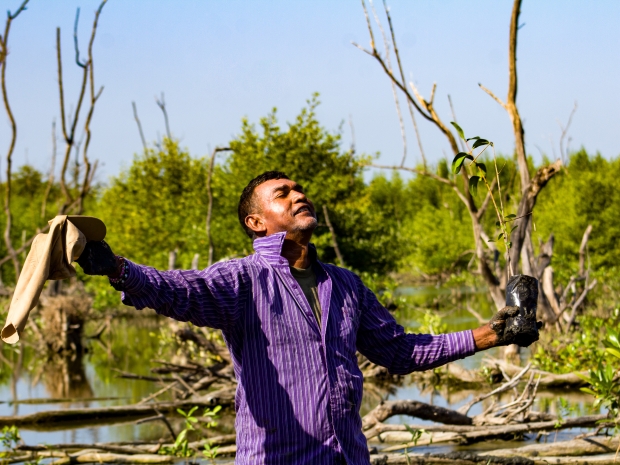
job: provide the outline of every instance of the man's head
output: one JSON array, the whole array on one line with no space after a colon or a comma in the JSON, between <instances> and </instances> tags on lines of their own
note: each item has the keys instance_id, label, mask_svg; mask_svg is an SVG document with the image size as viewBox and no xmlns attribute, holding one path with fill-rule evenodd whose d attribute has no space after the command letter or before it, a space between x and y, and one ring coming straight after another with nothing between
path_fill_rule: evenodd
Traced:
<instances>
[{"instance_id":1,"label":"man's head","mask_svg":"<svg viewBox=\"0 0 620 465\"><path fill-rule=\"evenodd\" d=\"M305 236L309 238L317 225L317 220L313 204L305 195L302 186L289 179L287 175L278 171L268 171L254 178L244 189L241 195L238 207L238 214L239 220L247 235L252 239L286 231L289 238L293 239L297 236Z\"/></svg>"}]
</instances>

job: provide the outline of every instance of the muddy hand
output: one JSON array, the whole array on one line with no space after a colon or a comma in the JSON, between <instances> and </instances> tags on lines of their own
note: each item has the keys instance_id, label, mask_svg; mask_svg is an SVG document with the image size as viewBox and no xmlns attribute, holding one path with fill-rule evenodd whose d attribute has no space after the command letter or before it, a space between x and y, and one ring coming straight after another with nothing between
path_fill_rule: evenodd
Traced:
<instances>
[{"instance_id":1,"label":"muddy hand","mask_svg":"<svg viewBox=\"0 0 620 465\"><path fill-rule=\"evenodd\" d=\"M77 260L77 262L83 269L86 274L91 275L114 275L117 271L117 259L108 244L104 241L91 241L86 244L84 251Z\"/></svg>"},{"instance_id":2,"label":"muddy hand","mask_svg":"<svg viewBox=\"0 0 620 465\"><path fill-rule=\"evenodd\" d=\"M512 334L505 334L506 321L509 317L513 317L517 315L519 311L519 307L513 306L506 306L497 312L488 323L490 328L497 334L497 346L505 346L514 343Z\"/></svg>"}]
</instances>

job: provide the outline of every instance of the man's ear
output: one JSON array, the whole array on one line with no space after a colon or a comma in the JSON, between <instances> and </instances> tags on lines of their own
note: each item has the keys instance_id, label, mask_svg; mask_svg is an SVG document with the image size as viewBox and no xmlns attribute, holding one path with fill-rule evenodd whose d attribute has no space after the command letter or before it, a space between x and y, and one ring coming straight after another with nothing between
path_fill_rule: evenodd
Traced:
<instances>
[{"instance_id":1,"label":"man's ear","mask_svg":"<svg viewBox=\"0 0 620 465\"><path fill-rule=\"evenodd\" d=\"M256 214L250 214L245 218L245 222L246 226L254 232L258 237L265 235L267 229L265 224L263 220L260 215Z\"/></svg>"}]
</instances>

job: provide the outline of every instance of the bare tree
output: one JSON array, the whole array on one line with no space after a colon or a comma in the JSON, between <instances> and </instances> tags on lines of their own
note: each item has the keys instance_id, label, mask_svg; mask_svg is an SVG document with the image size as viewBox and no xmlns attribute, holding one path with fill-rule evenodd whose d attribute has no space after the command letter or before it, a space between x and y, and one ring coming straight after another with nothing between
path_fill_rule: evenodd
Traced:
<instances>
[{"instance_id":1,"label":"bare tree","mask_svg":"<svg viewBox=\"0 0 620 465\"><path fill-rule=\"evenodd\" d=\"M0 38L0 65L2 97L6 112L10 122L11 130L11 138L6 157L6 174L5 189L4 210L6 218L6 223L3 237L7 250L8 255L14 266L16 278L20 275L20 263L18 253L13 246L11 237L12 227L11 196L11 183L12 155L14 150L17 137L17 126L9 103L6 82L6 72L8 49L8 42L11 26L13 21L21 12L25 10L28 0L24 0L15 13L8 12L3 35Z\"/></svg>"},{"instance_id":2,"label":"bare tree","mask_svg":"<svg viewBox=\"0 0 620 465\"><path fill-rule=\"evenodd\" d=\"M89 192L94 173L93 167L88 157L88 149L90 144L91 134L90 125L96 102L103 90L102 86L95 94L94 73L94 65L92 49L101 12L107 0L103 0L96 11L91 31L90 39L88 45L88 57L85 62L81 61L77 34L80 10L78 8L74 25L74 36L75 62L82 70L82 79L75 112L72 119L68 123L65 113L65 105L60 36L60 27L56 31L56 38L58 77L62 133L65 141L65 152L60 177L60 187L65 200L60 209L60 215L74 209L78 214L82 211L84 198ZM84 129L86 136L83 153L83 159L85 170L83 180L77 194L77 200L72 194L66 183L66 175L71 153L75 143L77 125L87 88L89 89L90 99L90 107L86 117Z\"/></svg>"},{"instance_id":3,"label":"bare tree","mask_svg":"<svg viewBox=\"0 0 620 465\"><path fill-rule=\"evenodd\" d=\"M52 153L50 170L48 176L46 188L42 202L41 213L41 219L45 221L46 215L47 203L54 181L55 166L57 153L57 146L56 123L53 119L52 126Z\"/></svg>"},{"instance_id":4,"label":"bare tree","mask_svg":"<svg viewBox=\"0 0 620 465\"><path fill-rule=\"evenodd\" d=\"M140 119L137 112L137 108L136 104L132 100L132 106L133 110L134 118L136 121L138 128L143 147L143 148L146 153L147 149L147 144L144 135Z\"/></svg>"},{"instance_id":5,"label":"bare tree","mask_svg":"<svg viewBox=\"0 0 620 465\"><path fill-rule=\"evenodd\" d=\"M214 247L211 228L213 204L212 180L215 163L216 153L233 150L227 147L216 147L213 151L210 157L207 173L206 187L207 191L208 200L206 222L206 231L208 243L208 266L211 266L213 263Z\"/></svg>"},{"instance_id":6,"label":"bare tree","mask_svg":"<svg viewBox=\"0 0 620 465\"><path fill-rule=\"evenodd\" d=\"M469 176L465 170L461 170L460 181L456 178L440 176L427 170L425 160L421 169L398 166L372 165L379 168L399 169L430 177L451 187L466 207L471 219L478 268L477 272L483 277L498 308L505 305L504 290L507 276L516 272L521 257L523 271L533 274L540 279L544 270L542 257L534 257L531 235L531 215L538 195L547 183L561 168L562 164L561 160L540 168L532 178L528 169L525 148L525 134L516 103L517 93L517 75L516 58L521 0L514 0L510 24L509 49L509 70L508 95L505 103L482 85L481 88L494 98L508 112L512 125L522 194L516 215L519 220L511 236L512 247L506 263L512 263L512 268L501 269L497 260L497 249L483 229L482 218L492 200L494 185L481 203L474 199L468 189ZM461 152L457 140L447 124L440 117L434 107L437 85L433 84L429 99L424 98L413 82L406 82L402 63L395 36L393 22L384 0L384 6L390 32L392 50L396 59L398 73L394 72L389 61L390 48L386 44L384 56L378 50L364 0L361 2L366 16L370 40L370 50L354 43L354 45L376 60L394 85L403 93L409 104L413 108L425 119L430 122L443 134L455 155ZM377 24L385 38L381 24ZM454 116L451 98L450 105Z\"/></svg>"},{"instance_id":7,"label":"bare tree","mask_svg":"<svg viewBox=\"0 0 620 465\"><path fill-rule=\"evenodd\" d=\"M91 139L91 131L90 126L96 102L101 94L103 87L95 93L94 74L93 45L101 12L107 0L102 0L95 14L88 46L87 58L85 62L80 60L79 47L77 33L79 17L79 9L77 10L74 29L75 62L82 70L82 78L75 110L73 115L68 121L66 116L60 35L60 27L56 31L56 51L62 135L65 142L65 148L59 182L62 194L64 199L59 209L59 214L66 214L70 213L81 214L85 197L89 194L97 164L90 161L88 151ZM9 13L3 36L0 36L0 51L1 83L4 103L12 128L12 137L7 156L7 177L5 201L4 205L7 221L4 236L8 255L0 259L0 266L12 260L18 274L19 269L18 255L29 247L38 233L47 231L50 225L44 224L16 250L13 246L10 239L11 227L10 196L11 192L11 157L14 149L16 137L16 125L8 101L5 76L8 36L12 22L25 8L29 0L25 0L14 14ZM77 181L75 186L69 188L66 178L72 151L77 145L76 136L78 122L87 89L89 89L89 100L90 106L84 123L84 134L85 140L82 152L82 159L84 170L81 181ZM56 154L55 133L53 137L52 168L48 177L48 184L43 202L41 206L42 219L44 219L47 209L46 203L54 181L53 174Z\"/></svg>"},{"instance_id":8,"label":"bare tree","mask_svg":"<svg viewBox=\"0 0 620 465\"><path fill-rule=\"evenodd\" d=\"M323 211L325 219L326 224L330 232L333 247L337 258L341 267L346 267L343 256L341 252L337 241L337 237L333 226L330 219L327 206L323 204Z\"/></svg>"},{"instance_id":9,"label":"bare tree","mask_svg":"<svg viewBox=\"0 0 620 465\"><path fill-rule=\"evenodd\" d=\"M168 139L171 139L171 134L166 106L164 93L162 91L161 98L161 99L156 98L156 104L158 105L162 112L164 117L165 122L166 132Z\"/></svg>"}]
</instances>

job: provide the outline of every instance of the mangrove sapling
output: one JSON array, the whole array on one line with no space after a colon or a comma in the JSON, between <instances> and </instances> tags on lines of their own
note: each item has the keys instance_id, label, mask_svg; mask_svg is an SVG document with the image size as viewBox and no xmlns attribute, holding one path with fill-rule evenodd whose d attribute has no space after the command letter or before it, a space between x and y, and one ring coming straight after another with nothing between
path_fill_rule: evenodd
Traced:
<instances>
[{"instance_id":1,"label":"mangrove sapling","mask_svg":"<svg viewBox=\"0 0 620 465\"><path fill-rule=\"evenodd\" d=\"M511 262L511 234L519 225L508 224L530 215L531 211L518 217L513 214L507 214L502 197L500 174L493 142L479 137L466 138L463 130L457 123L452 123L469 152L460 152L455 155L452 164L452 170L455 175L460 173L463 168L467 171L469 193L474 197L478 195L478 185L483 182L488 192L487 197L491 201L498 219L496 225L500 231L496 241L503 240L505 247L506 268L508 281L506 287L506 305L518 307L518 313L510 316L506 320L505 327L498 331L499 340L505 339L513 344L526 347L538 339L538 330L542 323L536 323L536 315L538 296L538 280L534 277L523 275L513 275L513 270ZM478 160L489 147L493 150L492 156L494 172L489 180L486 164ZM493 184L497 184L498 200L496 201L493 191ZM487 239L488 242L495 242L495 239ZM471 160L468 165L465 160ZM475 149L480 149L477 154Z\"/></svg>"},{"instance_id":2,"label":"mangrove sapling","mask_svg":"<svg viewBox=\"0 0 620 465\"><path fill-rule=\"evenodd\" d=\"M506 250L505 254L507 263L508 277L512 276L512 268L510 265L510 249L512 246L510 239L510 235L518 226L514 226L509 229L509 223L513 222L519 219L515 214L506 214L501 193L500 169L498 168L494 144L490 141L479 137L466 138L463 129L455 122L451 122L464 142L468 150L467 152L460 152L455 155L452 164L452 170L454 174L459 174L464 166L469 175L468 188L472 196L477 196L479 182L483 182L489 194L490 198L498 219L495 225L499 228L500 232L496 240L490 239L487 242L493 242L503 240ZM492 175L496 183L498 191L498 201L495 200L492 185L493 181L489 182L486 164L477 160L490 146L493 153L493 162L495 174ZM470 164L466 164L466 160L470 160ZM477 154L474 151L481 148Z\"/></svg>"}]
</instances>

